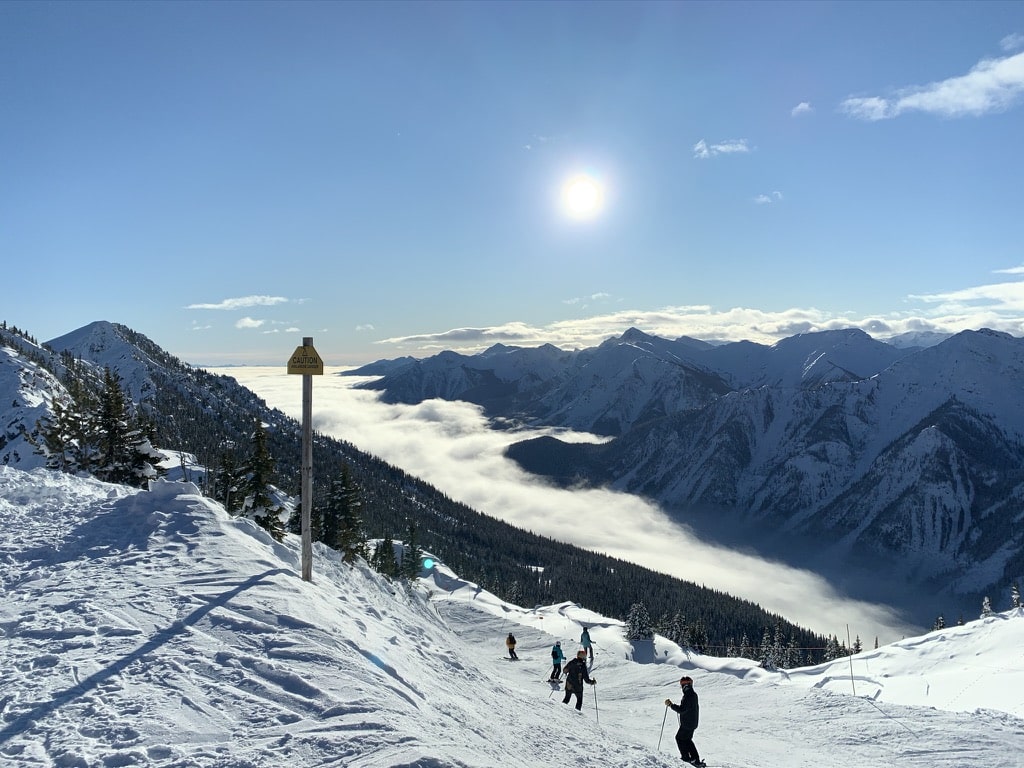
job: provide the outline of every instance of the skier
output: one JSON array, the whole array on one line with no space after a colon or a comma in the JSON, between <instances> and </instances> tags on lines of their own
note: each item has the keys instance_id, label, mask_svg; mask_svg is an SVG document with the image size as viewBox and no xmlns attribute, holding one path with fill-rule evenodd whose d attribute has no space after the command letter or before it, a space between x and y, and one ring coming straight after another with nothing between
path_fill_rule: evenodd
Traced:
<instances>
[{"instance_id":1,"label":"skier","mask_svg":"<svg viewBox=\"0 0 1024 768\"><path fill-rule=\"evenodd\" d=\"M692 686L694 681L688 676L684 676L680 680L683 695L679 705L674 704L671 699L665 699L665 705L679 714L679 728L676 734L675 739L683 760L698 768L704 768L705 764L700 758L696 747L693 741L693 735L698 726L699 716L699 710L698 697Z\"/></svg>"},{"instance_id":2,"label":"skier","mask_svg":"<svg viewBox=\"0 0 1024 768\"><path fill-rule=\"evenodd\" d=\"M593 661L593 648L591 639L589 633L588 628L584 625L580 641L583 648L588 654L592 664Z\"/></svg>"},{"instance_id":3,"label":"skier","mask_svg":"<svg viewBox=\"0 0 1024 768\"><path fill-rule=\"evenodd\" d=\"M516 643L516 639L511 631L507 637L505 642L508 650L509 656L511 660L518 660L515 650Z\"/></svg>"},{"instance_id":4,"label":"skier","mask_svg":"<svg viewBox=\"0 0 1024 768\"><path fill-rule=\"evenodd\" d=\"M561 648L560 640L556 642L552 648L551 655L553 664L553 668L549 677L549 681L556 682L560 679L562 671L562 664L565 658Z\"/></svg>"},{"instance_id":5,"label":"skier","mask_svg":"<svg viewBox=\"0 0 1024 768\"><path fill-rule=\"evenodd\" d=\"M567 705L574 694L576 698L575 710L582 710L582 694L584 681L591 685L595 685L597 681L588 675L586 660L586 651L581 649L577 653L576 657L567 664L564 671L565 677L565 693L562 703Z\"/></svg>"}]
</instances>

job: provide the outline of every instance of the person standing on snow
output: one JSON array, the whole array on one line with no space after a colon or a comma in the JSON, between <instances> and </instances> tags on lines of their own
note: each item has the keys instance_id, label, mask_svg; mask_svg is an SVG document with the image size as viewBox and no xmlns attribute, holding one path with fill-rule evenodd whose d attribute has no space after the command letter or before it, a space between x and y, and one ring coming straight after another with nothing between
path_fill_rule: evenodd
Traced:
<instances>
[{"instance_id":1,"label":"person standing on snow","mask_svg":"<svg viewBox=\"0 0 1024 768\"><path fill-rule=\"evenodd\" d=\"M515 650L516 643L516 639L511 631L507 637L505 642L508 650L509 656L511 660L518 660Z\"/></svg>"},{"instance_id":2,"label":"person standing on snow","mask_svg":"<svg viewBox=\"0 0 1024 768\"><path fill-rule=\"evenodd\" d=\"M596 684L596 678L591 678L587 672L586 651L581 649L577 653L576 657L567 664L564 671L565 677L565 693L562 703L567 704L572 696L576 695L576 702L575 709L579 711L582 707L582 694L584 681L592 686Z\"/></svg>"},{"instance_id":3,"label":"person standing on snow","mask_svg":"<svg viewBox=\"0 0 1024 768\"><path fill-rule=\"evenodd\" d=\"M580 641L583 648L587 653L591 662L593 661L593 651L592 642L590 637L588 628L584 625Z\"/></svg>"},{"instance_id":4,"label":"person standing on snow","mask_svg":"<svg viewBox=\"0 0 1024 768\"><path fill-rule=\"evenodd\" d=\"M556 641L555 645L552 648L551 654L552 658L553 668L549 677L549 681L556 682L560 679L562 671L562 664L565 658L561 648L560 641Z\"/></svg>"},{"instance_id":5,"label":"person standing on snow","mask_svg":"<svg viewBox=\"0 0 1024 768\"><path fill-rule=\"evenodd\" d=\"M679 728L675 736L676 742L683 760L698 768L704 768L705 764L700 758L696 747L693 741L693 735L698 726L699 718L699 708L698 697L692 686L694 681L688 676L684 676L680 680L683 695L679 705L674 704L671 699L665 699L665 705L679 714Z\"/></svg>"}]
</instances>

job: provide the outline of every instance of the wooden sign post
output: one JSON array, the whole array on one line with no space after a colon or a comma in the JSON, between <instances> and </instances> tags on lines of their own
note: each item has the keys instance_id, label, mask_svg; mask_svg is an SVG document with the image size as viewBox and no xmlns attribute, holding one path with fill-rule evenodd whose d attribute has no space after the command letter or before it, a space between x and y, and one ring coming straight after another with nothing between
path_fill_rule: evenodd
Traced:
<instances>
[{"instance_id":1,"label":"wooden sign post","mask_svg":"<svg viewBox=\"0 0 1024 768\"><path fill-rule=\"evenodd\" d=\"M323 362L313 346L312 337L304 337L302 346L297 347L289 360L287 370L288 374L302 374L302 445L300 502L301 506L301 578L305 581L312 581L312 551L311 528L312 485L312 375L323 375Z\"/></svg>"}]
</instances>

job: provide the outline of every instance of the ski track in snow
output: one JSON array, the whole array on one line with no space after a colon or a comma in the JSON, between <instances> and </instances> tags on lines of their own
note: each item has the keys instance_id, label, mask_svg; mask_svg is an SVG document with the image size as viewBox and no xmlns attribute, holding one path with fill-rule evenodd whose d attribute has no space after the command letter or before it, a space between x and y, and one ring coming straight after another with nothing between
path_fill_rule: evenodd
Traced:
<instances>
[{"instance_id":1,"label":"ski track in snow","mask_svg":"<svg viewBox=\"0 0 1024 768\"><path fill-rule=\"evenodd\" d=\"M259 768L331 766L445 768L575 765L644 768L680 765L673 738L676 724L662 701L677 698L680 669L694 676L702 705L696 741L708 765L724 768L818 768L835 765L1021 768L1024 743L1024 618L1018 612L864 653L853 661L775 674L742 660L692 656L663 640L629 643L622 638L621 624L569 603L528 609L509 605L440 567L412 589L390 584L365 567L348 567L317 545L313 583L300 581L297 539L276 543L249 522L231 519L187 483L156 483L148 493L37 470L30 473L0 467L0 578L5 594L0 616L0 764L17 768L102 768L124 766ZM586 687L582 713L561 704L561 692L545 684L553 641L561 639L567 658L575 653L582 624L595 639L594 687ZM502 659L507 632L516 633L519 663Z\"/></svg>"}]
</instances>

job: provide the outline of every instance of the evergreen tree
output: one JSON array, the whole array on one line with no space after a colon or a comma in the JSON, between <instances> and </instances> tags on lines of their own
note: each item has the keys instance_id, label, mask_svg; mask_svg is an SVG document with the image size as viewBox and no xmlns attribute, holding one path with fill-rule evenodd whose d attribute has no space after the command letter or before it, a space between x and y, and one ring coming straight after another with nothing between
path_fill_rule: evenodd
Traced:
<instances>
[{"instance_id":1,"label":"evergreen tree","mask_svg":"<svg viewBox=\"0 0 1024 768\"><path fill-rule=\"evenodd\" d=\"M861 640L857 634L854 640L852 651L853 654L857 654L861 653L863 649L862 645Z\"/></svg>"},{"instance_id":2,"label":"evergreen tree","mask_svg":"<svg viewBox=\"0 0 1024 768\"><path fill-rule=\"evenodd\" d=\"M1018 585L1015 581L1011 586L1011 604L1012 608L1017 609L1022 607L1022 602L1021 593Z\"/></svg>"},{"instance_id":3,"label":"evergreen tree","mask_svg":"<svg viewBox=\"0 0 1024 768\"><path fill-rule=\"evenodd\" d=\"M332 481L328 507L336 520L336 531L334 548L341 552L344 562L352 563L358 558L367 558L367 539L364 531L361 510L360 490L354 481L348 463L342 463L340 477ZM325 521L328 513L325 509Z\"/></svg>"},{"instance_id":4,"label":"evergreen tree","mask_svg":"<svg viewBox=\"0 0 1024 768\"><path fill-rule=\"evenodd\" d=\"M761 666L766 669L774 669L775 667L772 651L772 639L770 629L765 627L762 637L758 660Z\"/></svg>"},{"instance_id":5,"label":"evergreen tree","mask_svg":"<svg viewBox=\"0 0 1024 768\"><path fill-rule=\"evenodd\" d=\"M989 617L993 615L993 610L991 604L990 598L988 596L984 596L982 603L982 609L981 613L980 618L985 618Z\"/></svg>"},{"instance_id":6,"label":"evergreen tree","mask_svg":"<svg viewBox=\"0 0 1024 768\"><path fill-rule=\"evenodd\" d=\"M241 503L244 498L242 491L242 474L238 464L233 445L222 445L216 469L211 474L211 497L220 502L229 514L237 514L241 508Z\"/></svg>"},{"instance_id":7,"label":"evergreen tree","mask_svg":"<svg viewBox=\"0 0 1024 768\"><path fill-rule=\"evenodd\" d=\"M418 543L416 523L410 520L407 530L407 539L403 547L400 574L403 578L411 581L419 577L422 566L422 551ZM508 601L518 605L522 600L522 593L518 580L512 582L508 592Z\"/></svg>"},{"instance_id":8,"label":"evergreen tree","mask_svg":"<svg viewBox=\"0 0 1024 768\"><path fill-rule=\"evenodd\" d=\"M153 428L131 415L118 375L108 367L104 369L102 388L97 398L73 368L68 368L65 385L71 402L55 396L51 406L51 413L38 423L39 438L35 443L37 452L45 456L48 467L74 473L87 472L104 481L141 487L164 472L159 466L164 457L153 445Z\"/></svg>"},{"instance_id":9,"label":"evergreen tree","mask_svg":"<svg viewBox=\"0 0 1024 768\"><path fill-rule=\"evenodd\" d=\"M44 456L47 468L73 473L78 470L80 463L75 440L76 422L82 415L74 413L72 404L66 405L56 398L52 402L50 413L41 418L37 424L39 438L35 442L36 452Z\"/></svg>"},{"instance_id":10,"label":"evergreen tree","mask_svg":"<svg viewBox=\"0 0 1024 768\"><path fill-rule=\"evenodd\" d=\"M394 543L391 535L386 535L377 545L371 560L371 566L380 573L390 578L395 578L398 574L399 564L394 551Z\"/></svg>"},{"instance_id":11,"label":"evergreen tree","mask_svg":"<svg viewBox=\"0 0 1024 768\"><path fill-rule=\"evenodd\" d=\"M280 517L284 506L274 500L274 489L271 483L274 473L274 464L268 448L266 431L261 421L257 419L252 437L253 445L251 457L243 477L241 492L243 499L240 514L253 520L279 541L284 537L284 526Z\"/></svg>"},{"instance_id":12,"label":"evergreen tree","mask_svg":"<svg viewBox=\"0 0 1024 768\"><path fill-rule=\"evenodd\" d=\"M755 653L752 645L746 632L743 633L741 640L739 650L739 657L753 660Z\"/></svg>"},{"instance_id":13,"label":"evergreen tree","mask_svg":"<svg viewBox=\"0 0 1024 768\"><path fill-rule=\"evenodd\" d=\"M708 650L709 640L706 626L702 618L698 618L693 624L689 631L689 646L693 648L697 653L704 653Z\"/></svg>"},{"instance_id":14,"label":"evergreen tree","mask_svg":"<svg viewBox=\"0 0 1024 768\"><path fill-rule=\"evenodd\" d=\"M795 636L791 635L785 652L786 656L785 664L787 669L792 669L803 665L803 652L799 646Z\"/></svg>"},{"instance_id":15,"label":"evergreen tree","mask_svg":"<svg viewBox=\"0 0 1024 768\"><path fill-rule=\"evenodd\" d=\"M936 619L933 625L933 631L940 630L945 628L945 621L943 615L940 614Z\"/></svg>"},{"instance_id":16,"label":"evergreen tree","mask_svg":"<svg viewBox=\"0 0 1024 768\"><path fill-rule=\"evenodd\" d=\"M630 640L646 640L653 637L653 629L650 617L646 607L643 602L636 602L631 607L626 622L626 637Z\"/></svg>"}]
</instances>

